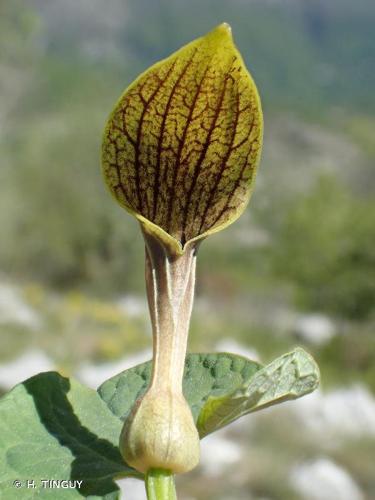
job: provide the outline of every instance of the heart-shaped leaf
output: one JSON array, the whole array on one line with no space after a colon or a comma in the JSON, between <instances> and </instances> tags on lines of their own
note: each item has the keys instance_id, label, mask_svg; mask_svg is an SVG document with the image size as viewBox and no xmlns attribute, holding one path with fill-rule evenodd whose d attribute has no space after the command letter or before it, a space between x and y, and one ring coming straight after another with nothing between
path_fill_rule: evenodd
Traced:
<instances>
[{"instance_id":1,"label":"heart-shaped leaf","mask_svg":"<svg viewBox=\"0 0 375 500\"><path fill-rule=\"evenodd\" d=\"M124 464L118 449L118 441L122 423L109 410L95 391L85 387L73 380L69 380L54 372L48 372L37 375L18 385L0 400L0 498L9 499L49 498L65 500L86 497L110 500L119 498L117 485L113 481L113 477L139 476L138 472ZM50 488L41 481L46 480L71 480L73 488ZM73 481L82 481L82 484L76 482L74 487Z\"/></svg>"},{"instance_id":2,"label":"heart-shaped leaf","mask_svg":"<svg viewBox=\"0 0 375 500\"><path fill-rule=\"evenodd\" d=\"M298 348L293 351L278 358L269 365L263 367L258 363L237 355L226 353L202 354L189 354L186 359L183 386L184 394L190 406L201 437L213 432L243 415L280 402L300 397L314 390L319 382L319 370L313 358L302 349ZM108 380L97 391L114 414L122 420L127 418L135 401L144 394L148 386L151 374L151 362L147 362L127 370Z\"/></svg>"},{"instance_id":3,"label":"heart-shaped leaf","mask_svg":"<svg viewBox=\"0 0 375 500\"><path fill-rule=\"evenodd\" d=\"M262 367L259 363L248 360L243 357L225 353L225 354L213 353L215 354L188 354L186 358L183 385L184 394L191 408L195 421L209 396L214 395L218 397L231 393L254 375ZM113 413L123 421L127 418L136 400L144 394L148 387L151 375L152 363L148 361L124 371L103 383L98 390L99 394Z\"/></svg>"}]
</instances>

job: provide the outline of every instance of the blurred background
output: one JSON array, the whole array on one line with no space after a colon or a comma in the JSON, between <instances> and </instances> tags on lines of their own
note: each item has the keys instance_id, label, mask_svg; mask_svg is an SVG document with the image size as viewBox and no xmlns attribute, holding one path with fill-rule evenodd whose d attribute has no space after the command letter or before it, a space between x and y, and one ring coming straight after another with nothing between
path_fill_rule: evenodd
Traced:
<instances>
[{"instance_id":1,"label":"blurred background","mask_svg":"<svg viewBox=\"0 0 375 500\"><path fill-rule=\"evenodd\" d=\"M0 9L0 392L42 370L57 369L93 387L121 370L150 357L151 340L143 277L143 242L136 222L111 199L101 178L99 154L104 122L123 89L145 68L225 20L231 24L235 40L260 90L265 114L265 147L255 191L248 210L235 225L203 243L198 264L197 298L193 316L189 349L193 351L232 351L266 362L299 344L313 354L321 368L322 385L317 393L246 418L202 442L202 464L196 471L177 479L181 500L366 500L375 499L375 201L373 196L375 184L375 4L373 0L190 0L1 0ZM144 499L143 484L134 480L120 481L124 500Z\"/></svg>"}]
</instances>

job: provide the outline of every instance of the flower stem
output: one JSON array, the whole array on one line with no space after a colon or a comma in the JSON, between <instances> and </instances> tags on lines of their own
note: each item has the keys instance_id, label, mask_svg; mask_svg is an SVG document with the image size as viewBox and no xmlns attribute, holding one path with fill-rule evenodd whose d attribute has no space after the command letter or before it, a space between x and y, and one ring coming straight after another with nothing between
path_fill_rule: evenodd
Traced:
<instances>
[{"instance_id":1,"label":"flower stem","mask_svg":"<svg viewBox=\"0 0 375 500\"><path fill-rule=\"evenodd\" d=\"M130 415L126 420L120 436L120 450L125 462L141 472L146 473L150 470L167 470L174 474L187 472L193 469L199 462L199 435L189 406L183 394L182 385L190 318L194 295L196 255L196 245L190 245L180 256L153 235L144 230L146 249L146 286L153 331L153 367L150 385L147 391L135 404Z\"/></svg>"},{"instance_id":2,"label":"flower stem","mask_svg":"<svg viewBox=\"0 0 375 500\"><path fill-rule=\"evenodd\" d=\"M172 473L168 471L161 469L150 469L147 473L145 478L145 482L147 495L147 500L177 500L176 492L174 482L174 477Z\"/></svg>"},{"instance_id":3,"label":"flower stem","mask_svg":"<svg viewBox=\"0 0 375 500\"><path fill-rule=\"evenodd\" d=\"M169 253L167 249L156 239L144 232L146 247L146 286L153 331L153 369L150 388L165 389L174 393L182 393L182 383L190 319L194 297L196 257L196 248L192 246L188 248L183 255L177 256Z\"/></svg>"}]
</instances>

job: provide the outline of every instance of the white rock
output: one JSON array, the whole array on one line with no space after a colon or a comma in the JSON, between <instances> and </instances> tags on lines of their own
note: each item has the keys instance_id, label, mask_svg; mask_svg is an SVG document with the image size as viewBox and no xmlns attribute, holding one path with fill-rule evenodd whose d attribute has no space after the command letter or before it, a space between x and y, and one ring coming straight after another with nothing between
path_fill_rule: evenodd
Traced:
<instances>
[{"instance_id":1,"label":"white rock","mask_svg":"<svg viewBox=\"0 0 375 500\"><path fill-rule=\"evenodd\" d=\"M269 233L264 229L248 222L246 226L243 222L238 229L234 229L232 234L236 239L238 243L245 247L250 248L254 248L265 245L269 244L271 239Z\"/></svg>"},{"instance_id":2,"label":"white rock","mask_svg":"<svg viewBox=\"0 0 375 500\"><path fill-rule=\"evenodd\" d=\"M117 303L121 310L129 317L142 317L146 315L148 310L146 301L144 298L132 295L127 295L120 298Z\"/></svg>"},{"instance_id":3,"label":"white rock","mask_svg":"<svg viewBox=\"0 0 375 500\"><path fill-rule=\"evenodd\" d=\"M228 467L236 464L241 460L243 455L240 445L222 435L219 431L204 438L201 443L201 459L200 463L205 473L211 476L216 476L222 474Z\"/></svg>"},{"instance_id":4,"label":"white rock","mask_svg":"<svg viewBox=\"0 0 375 500\"><path fill-rule=\"evenodd\" d=\"M360 489L348 472L327 458L321 457L312 462L308 462L295 466L290 473L290 482L292 486L301 496L304 500L361 500L364 498Z\"/></svg>"},{"instance_id":5,"label":"white rock","mask_svg":"<svg viewBox=\"0 0 375 500\"><path fill-rule=\"evenodd\" d=\"M6 324L13 323L22 325L34 330L40 326L40 319L36 312L28 305L25 302L16 288L10 285L0 284L0 324Z\"/></svg>"},{"instance_id":6,"label":"white rock","mask_svg":"<svg viewBox=\"0 0 375 500\"><path fill-rule=\"evenodd\" d=\"M326 316L319 314L310 314L308 315L302 315L297 317L294 327L295 334L303 340L313 345L322 345L330 341L336 335L336 329L334 324L331 319Z\"/></svg>"},{"instance_id":7,"label":"white rock","mask_svg":"<svg viewBox=\"0 0 375 500\"><path fill-rule=\"evenodd\" d=\"M121 492L120 495L121 500L147 500L146 495L144 481L132 478L125 478L127 479L122 479L115 481L119 487ZM196 500L196 498L179 495L180 500Z\"/></svg>"},{"instance_id":8,"label":"white rock","mask_svg":"<svg viewBox=\"0 0 375 500\"><path fill-rule=\"evenodd\" d=\"M29 350L10 362L0 365L0 386L5 389L11 389L13 386L38 373L47 371L54 370L55 366L53 362L43 351L37 350Z\"/></svg>"},{"instance_id":9,"label":"white rock","mask_svg":"<svg viewBox=\"0 0 375 500\"><path fill-rule=\"evenodd\" d=\"M81 365L75 375L79 380L90 387L95 388L95 389L106 380L123 371L136 365L152 359L152 353L151 349L146 349L135 354L113 362L98 364L86 363Z\"/></svg>"},{"instance_id":10,"label":"white rock","mask_svg":"<svg viewBox=\"0 0 375 500\"><path fill-rule=\"evenodd\" d=\"M145 485L143 481L137 479L131 478L127 478L125 479L117 480L116 482L119 487L121 491L121 500L146 500Z\"/></svg>"},{"instance_id":11,"label":"white rock","mask_svg":"<svg viewBox=\"0 0 375 500\"><path fill-rule=\"evenodd\" d=\"M229 339L223 339L216 343L215 348L216 352L226 352L235 354L240 355L255 361L259 361L259 355L256 350L243 345L232 339L228 338Z\"/></svg>"},{"instance_id":12,"label":"white rock","mask_svg":"<svg viewBox=\"0 0 375 500\"><path fill-rule=\"evenodd\" d=\"M375 436L375 398L365 386L361 385L355 385L350 387L337 389L329 392L325 394L320 390L291 403L286 403L301 421L301 425L320 436L329 436L338 438Z\"/></svg>"}]
</instances>

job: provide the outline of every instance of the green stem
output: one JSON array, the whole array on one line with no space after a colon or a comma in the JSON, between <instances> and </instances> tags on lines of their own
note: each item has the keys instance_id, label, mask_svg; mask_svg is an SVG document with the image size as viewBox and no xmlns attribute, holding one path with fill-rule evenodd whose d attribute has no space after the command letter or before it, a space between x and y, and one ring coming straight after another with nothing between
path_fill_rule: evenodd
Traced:
<instances>
[{"instance_id":1,"label":"green stem","mask_svg":"<svg viewBox=\"0 0 375 500\"><path fill-rule=\"evenodd\" d=\"M176 492L174 482L174 478L173 474L169 471L161 469L150 469L147 473L145 478L145 482L147 495L147 500L177 500Z\"/></svg>"}]
</instances>

